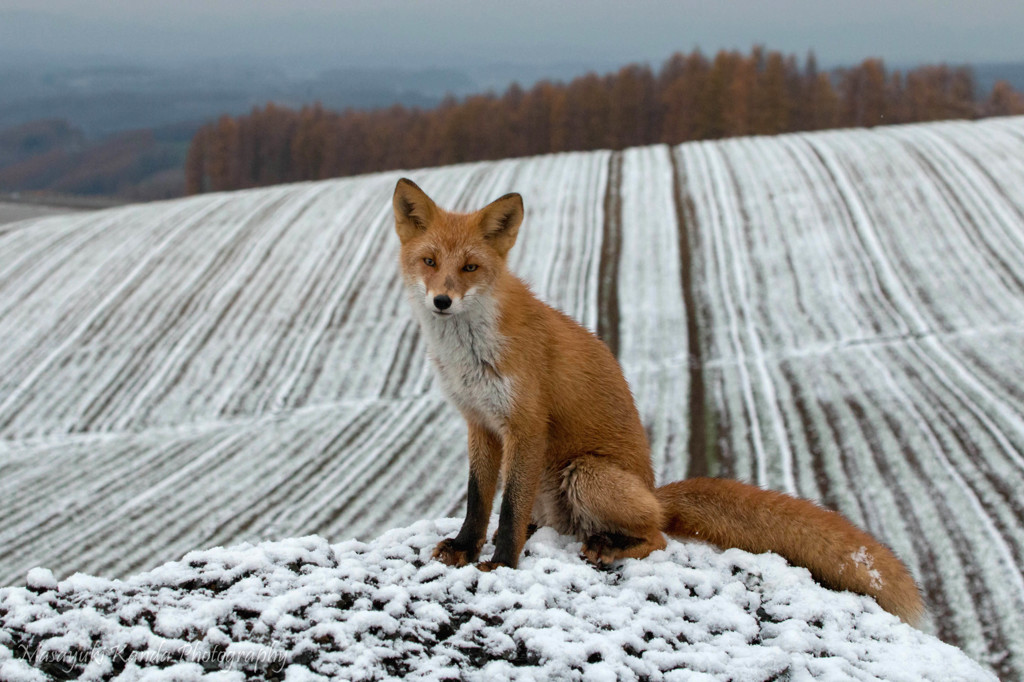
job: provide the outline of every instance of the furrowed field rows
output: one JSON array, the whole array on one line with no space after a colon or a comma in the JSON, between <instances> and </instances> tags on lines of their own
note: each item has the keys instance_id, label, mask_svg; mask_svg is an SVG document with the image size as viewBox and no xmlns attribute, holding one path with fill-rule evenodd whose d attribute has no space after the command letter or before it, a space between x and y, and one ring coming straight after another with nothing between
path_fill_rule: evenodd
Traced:
<instances>
[{"instance_id":1,"label":"furrowed field rows","mask_svg":"<svg viewBox=\"0 0 1024 682\"><path fill-rule=\"evenodd\" d=\"M405 520L460 513L465 487L464 426L430 387L432 377L400 290L389 197L396 175L193 199L155 221L152 206L113 212L102 221L42 223L8 232L1 266L15 295L0 298L13 313L2 320L7 364L0 492L4 497L0 576L4 583L19 581L30 564L119 575L175 557L194 547L308 533L311 527L336 537L370 536ZM601 238L587 226L604 221L600 206L607 188L608 154L580 154L424 171L416 176L447 205L465 209L481 205L513 186L535 195L530 215L541 228L524 235L515 266L559 305L592 325L597 317L597 283ZM544 186L561 186L566 192L543 193ZM35 230L50 249L27 237Z\"/></svg>"},{"instance_id":2,"label":"furrowed field rows","mask_svg":"<svg viewBox=\"0 0 1024 682\"><path fill-rule=\"evenodd\" d=\"M937 632L1011 679L1024 672L1024 459L1021 347L1024 340L1024 225L1020 208L1024 193L1024 124L1016 119L977 124L955 123L687 145L677 150L704 244L698 257L708 270L701 294L707 302L708 365L719 406L722 472L815 498L839 509L893 545L923 583Z\"/></svg>"},{"instance_id":3,"label":"furrowed field rows","mask_svg":"<svg viewBox=\"0 0 1024 682\"><path fill-rule=\"evenodd\" d=\"M528 214L510 263L542 296L602 335L620 359L646 424L659 481L706 473L731 476L820 500L877 534L905 558L927 592L931 629L1010 679L1024 676L1024 363L1024 118L795 135L528 158L417 171L410 175L444 206L470 211L511 190L524 194ZM463 514L466 466L463 423L438 393L398 277L390 198L398 172L33 220L0 227L0 582L19 582L30 566L122 576L201 547L317 533L333 539L369 537L420 518Z\"/></svg>"}]
</instances>

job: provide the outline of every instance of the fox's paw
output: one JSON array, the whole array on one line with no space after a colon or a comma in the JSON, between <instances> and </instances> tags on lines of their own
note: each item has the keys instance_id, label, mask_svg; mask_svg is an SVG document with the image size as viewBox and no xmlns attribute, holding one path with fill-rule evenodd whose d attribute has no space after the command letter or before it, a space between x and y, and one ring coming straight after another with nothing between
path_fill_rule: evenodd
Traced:
<instances>
[{"instance_id":1,"label":"fox's paw","mask_svg":"<svg viewBox=\"0 0 1024 682\"><path fill-rule=\"evenodd\" d=\"M497 568L502 567L509 567L508 565L502 562L494 561L484 561L476 564L478 569L483 572L490 572Z\"/></svg>"},{"instance_id":2,"label":"fox's paw","mask_svg":"<svg viewBox=\"0 0 1024 682\"><path fill-rule=\"evenodd\" d=\"M582 550L583 558L596 566L605 566L624 558L642 558L646 556L652 551L665 548L664 536L659 532L651 538L644 538L631 536L619 533L606 532L591 535L584 544Z\"/></svg>"},{"instance_id":3,"label":"fox's paw","mask_svg":"<svg viewBox=\"0 0 1024 682\"><path fill-rule=\"evenodd\" d=\"M456 543L453 538L448 538L440 542L434 549L432 556L436 559L449 566L458 567L464 566L470 563L476 559L479 552L474 552L472 548L468 548Z\"/></svg>"},{"instance_id":4,"label":"fox's paw","mask_svg":"<svg viewBox=\"0 0 1024 682\"><path fill-rule=\"evenodd\" d=\"M618 557L614 547L607 536L607 534L594 534L589 537L583 545L582 550L582 557L592 564L599 567L607 565L615 561Z\"/></svg>"}]
</instances>

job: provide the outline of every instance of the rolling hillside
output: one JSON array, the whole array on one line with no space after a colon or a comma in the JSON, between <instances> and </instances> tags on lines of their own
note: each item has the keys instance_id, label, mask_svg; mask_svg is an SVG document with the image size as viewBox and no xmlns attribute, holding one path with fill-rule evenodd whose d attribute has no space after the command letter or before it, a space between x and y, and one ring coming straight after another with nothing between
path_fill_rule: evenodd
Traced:
<instances>
[{"instance_id":1,"label":"rolling hillside","mask_svg":"<svg viewBox=\"0 0 1024 682\"><path fill-rule=\"evenodd\" d=\"M932 631L1009 679L1024 676L1024 285L1024 117L796 135L538 157L416 171L411 176L444 206L471 210L512 189L524 195L528 215L510 262L542 296L602 334L624 365L649 432L660 482L703 473L727 475L810 497L837 508L895 548L925 587ZM437 391L398 281L390 201L396 173L191 198L0 225L0 584L23 582L30 567L119 577L205 547L318 533L330 539L367 538L418 519L462 515L466 469L463 424Z\"/></svg>"}]
</instances>

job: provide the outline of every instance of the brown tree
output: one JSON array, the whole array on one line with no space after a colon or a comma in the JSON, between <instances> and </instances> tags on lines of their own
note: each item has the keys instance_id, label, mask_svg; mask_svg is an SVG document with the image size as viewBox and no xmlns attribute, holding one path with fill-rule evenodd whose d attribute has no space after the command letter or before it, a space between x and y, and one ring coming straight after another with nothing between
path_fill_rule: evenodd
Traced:
<instances>
[{"instance_id":1,"label":"brown tree","mask_svg":"<svg viewBox=\"0 0 1024 682\"><path fill-rule=\"evenodd\" d=\"M375 111L330 112L317 104L295 111L269 103L246 116L222 118L202 128L192 141L185 164L186 186L190 193L340 176L394 168L411 168L558 151L614 148L741 135L927 120L1024 113L1024 100L1006 83L998 83L984 102L976 102L973 76L969 69L926 65L906 73L888 71L881 60L871 59L836 74L820 72L812 52L800 68L796 58L755 46L748 55L722 50L710 61L698 51L671 56L656 74L647 66L633 64L605 77L590 73L565 84L543 81L526 90L513 84L502 95L484 94L458 99L450 95L434 110L409 109L401 106Z\"/></svg>"},{"instance_id":2,"label":"brown tree","mask_svg":"<svg viewBox=\"0 0 1024 682\"><path fill-rule=\"evenodd\" d=\"M1011 85L1005 80L999 80L994 86L983 107L984 114L988 116L1004 116L1024 114L1024 97L1013 89Z\"/></svg>"}]
</instances>

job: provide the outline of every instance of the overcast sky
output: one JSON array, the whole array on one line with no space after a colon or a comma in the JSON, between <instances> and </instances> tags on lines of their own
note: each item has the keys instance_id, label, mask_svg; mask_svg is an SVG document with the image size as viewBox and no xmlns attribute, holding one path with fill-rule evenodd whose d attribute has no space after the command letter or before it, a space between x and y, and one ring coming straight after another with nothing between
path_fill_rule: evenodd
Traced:
<instances>
[{"instance_id":1,"label":"overcast sky","mask_svg":"<svg viewBox=\"0 0 1024 682\"><path fill-rule=\"evenodd\" d=\"M491 63L575 62L599 66L637 61L660 63L673 52L698 47L710 54L720 48L748 49L755 43L800 56L813 49L823 67L852 63L869 56L882 56L888 63L1024 61L1024 3L1019 0L859 0L848 2L821 0L680 0L571 2L567 0L365 0L0 0L0 50L6 55L29 52L58 59L96 57L154 62L244 58L253 55L314 68L350 65L393 67L447 66L460 67Z\"/></svg>"}]
</instances>

